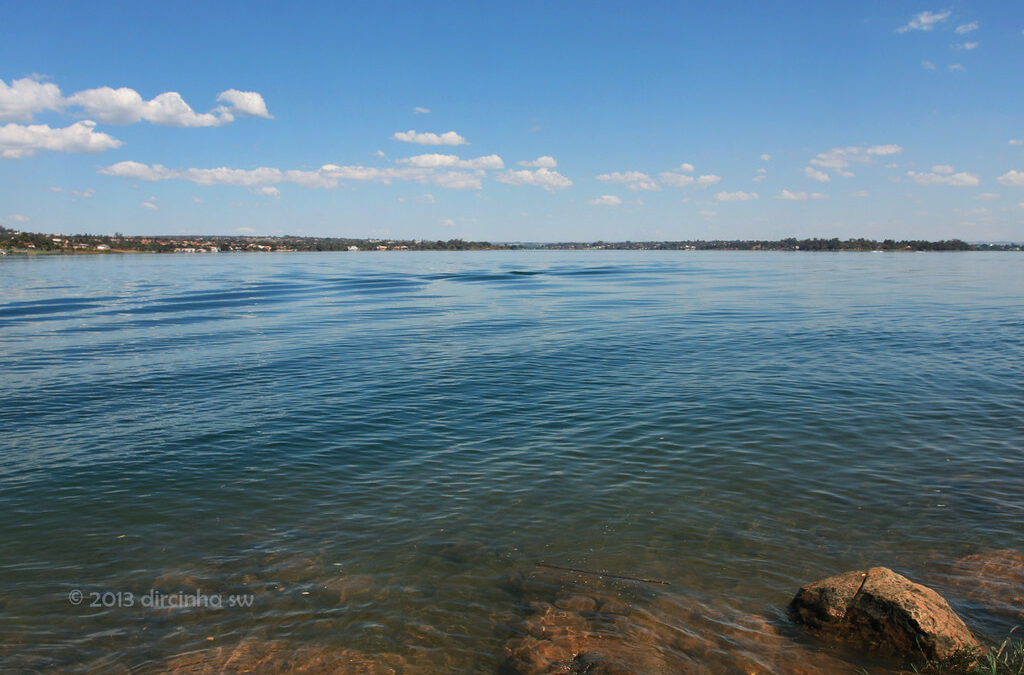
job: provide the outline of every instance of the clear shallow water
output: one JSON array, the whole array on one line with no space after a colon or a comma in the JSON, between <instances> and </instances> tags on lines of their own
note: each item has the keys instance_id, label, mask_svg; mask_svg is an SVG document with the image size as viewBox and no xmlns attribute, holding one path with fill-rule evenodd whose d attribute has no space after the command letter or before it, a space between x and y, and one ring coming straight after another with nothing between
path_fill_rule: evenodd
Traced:
<instances>
[{"instance_id":1,"label":"clear shallow water","mask_svg":"<svg viewBox=\"0 0 1024 675\"><path fill-rule=\"evenodd\" d=\"M494 671L522 613L523 597L508 580L541 562L671 580L671 586L605 589L648 611L707 605L693 630L714 633L733 611L762 615L785 631L782 609L802 583L850 569L883 564L942 591L939 566L978 549L1024 547L1024 258L1013 254L807 254L652 252L498 252L480 253L49 257L0 260L0 668L164 667L174 656L252 638L401 655L417 669ZM91 592L151 590L253 594L252 608L200 611L88 606ZM994 640L1009 628L958 606L976 629ZM87 594L82 606L67 600L74 588ZM796 633L793 648L815 648Z\"/></svg>"}]
</instances>

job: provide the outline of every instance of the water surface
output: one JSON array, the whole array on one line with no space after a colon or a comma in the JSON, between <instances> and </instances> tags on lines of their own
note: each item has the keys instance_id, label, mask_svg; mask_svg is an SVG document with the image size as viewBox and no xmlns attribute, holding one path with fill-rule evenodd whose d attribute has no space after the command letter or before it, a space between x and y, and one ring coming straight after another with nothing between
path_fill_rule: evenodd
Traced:
<instances>
[{"instance_id":1,"label":"water surface","mask_svg":"<svg viewBox=\"0 0 1024 675\"><path fill-rule=\"evenodd\" d=\"M672 581L670 586L604 588L649 612L661 607L712 607L694 630L716 632L714 611L762 615L788 635L782 610L799 585L849 569L884 564L927 584L942 563L985 548L1024 548L1024 258L1011 253L855 254L537 252L41 257L0 259L0 668L163 667L175 656L252 638L399 655L423 670L495 671L522 615L522 595L508 580L542 562ZM89 592L143 593L153 589L252 594L252 608L200 611L88 606ZM1010 629L965 605L957 607L990 640ZM75 607L67 595L77 588L88 601ZM794 648L818 649L795 633Z\"/></svg>"}]
</instances>

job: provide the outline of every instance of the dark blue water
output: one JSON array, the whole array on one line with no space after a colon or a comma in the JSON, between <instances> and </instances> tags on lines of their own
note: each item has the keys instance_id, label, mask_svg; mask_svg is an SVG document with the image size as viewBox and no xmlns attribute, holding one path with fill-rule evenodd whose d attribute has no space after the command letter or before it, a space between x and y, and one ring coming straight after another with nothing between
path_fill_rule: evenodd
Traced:
<instances>
[{"instance_id":1,"label":"dark blue water","mask_svg":"<svg viewBox=\"0 0 1024 675\"><path fill-rule=\"evenodd\" d=\"M165 668L178 656L263 639L290 649L334 649L404 658L408 672L494 671L523 607L507 580L542 562L672 581L629 600L657 607L705 605L694 632L715 633L716 612L749 612L779 624L782 609L800 584L849 569L883 564L925 583L937 564L986 548L1024 548L1024 258L1013 253L855 254L640 252L487 252L3 258L0 269L0 668ZM90 592L144 593L151 589L252 595L253 607L203 611L89 605ZM1007 626L982 623L979 631L992 640ZM814 649L794 634L793 649ZM709 655L711 669L731 660Z\"/></svg>"}]
</instances>

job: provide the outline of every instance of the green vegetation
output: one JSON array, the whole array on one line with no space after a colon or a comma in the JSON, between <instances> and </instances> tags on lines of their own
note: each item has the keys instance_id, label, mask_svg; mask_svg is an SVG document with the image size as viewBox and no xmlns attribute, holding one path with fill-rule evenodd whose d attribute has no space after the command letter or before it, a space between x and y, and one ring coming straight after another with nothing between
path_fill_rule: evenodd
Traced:
<instances>
[{"instance_id":1,"label":"green vegetation","mask_svg":"<svg viewBox=\"0 0 1024 675\"><path fill-rule=\"evenodd\" d=\"M971 245L957 239L937 241L914 240L820 239L744 240L613 242L510 243L498 244L482 241L465 241L461 239L437 240L365 239L327 237L270 236L139 236L78 234L74 235L30 233L0 227L0 249L24 253L98 253L121 252L178 253L307 251L426 250L462 251L469 250L739 250L804 251L918 251L1021 250L1022 244L987 244Z\"/></svg>"},{"instance_id":2,"label":"green vegetation","mask_svg":"<svg viewBox=\"0 0 1024 675\"><path fill-rule=\"evenodd\" d=\"M1024 641L1015 638L1011 635L996 649L984 650L979 653L977 650L964 650L942 660L929 660L912 668L910 672L916 675L1024 675Z\"/></svg>"}]
</instances>

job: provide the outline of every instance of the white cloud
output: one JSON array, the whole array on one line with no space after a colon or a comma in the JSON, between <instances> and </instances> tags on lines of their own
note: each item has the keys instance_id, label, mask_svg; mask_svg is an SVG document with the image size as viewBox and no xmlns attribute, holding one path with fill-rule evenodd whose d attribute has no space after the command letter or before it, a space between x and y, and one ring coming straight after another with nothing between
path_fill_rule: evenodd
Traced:
<instances>
[{"instance_id":1,"label":"white cloud","mask_svg":"<svg viewBox=\"0 0 1024 675\"><path fill-rule=\"evenodd\" d=\"M822 193L792 192L786 189L782 189L775 199L799 201L825 199L829 196Z\"/></svg>"},{"instance_id":2,"label":"white cloud","mask_svg":"<svg viewBox=\"0 0 1024 675\"><path fill-rule=\"evenodd\" d=\"M757 169L757 175L751 180L754 182L760 182L767 178L767 170L763 168Z\"/></svg>"},{"instance_id":3,"label":"white cloud","mask_svg":"<svg viewBox=\"0 0 1024 675\"><path fill-rule=\"evenodd\" d=\"M865 151L867 155L884 156L901 153L903 150L902 146L894 144L883 145L871 146Z\"/></svg>"},{"instance_id":4,"label":"white cloud","mask_svg":"<svg viewBox=\"0 0 1024 675\"><path fill-rule=\"evenodd\" d=\"M812 167L805 167L804 172L807 177L819 182L830 182L831 179L829 175Z\"/></svg>"},{"instance_id":5,"label":"white cloud","mask_svg":"<svg viewBox=\"0 0 1024 675\"><path fill-rule=\"evenodd\" d=\"M152 210L160 210L156 203L156 198L151 196L149 199L141 203L141 206L147 209Z\"/></svg>"},{"instance_id":6,"label":"white cloud","mask_svg":"<svg viewBox=\"0 0 1024 675\"><path fill-rule=\"evenodd\" d=\"M101 87L76 93L66 99L68 104L81 107L85 115L105 123L114 124L130 124L145 120L158 125L185 127L203 127L218 126L233 121L233 118L225 106L215 112L198 114L187 104L177 92L166 92L155 97L149 101L145 101L137 91L124 87L115 90L109 87Z\"/></svg>"},{"instance_id":7,"label":"white cloud","mask_svg":"<svg viewBox=\"0 0 1024 675\"><path fill-rule=\"evenodd\" d=\"M986 192L988 193L982 193L977 195L976 199L983 200L994 200L999 198L1001 196L997 193L992 193Z\"/></svg>"},{"instance_id":8,"label":"white cloud","mask_svg":"<svg viewBox=\"0 0 1024 675\"><path fill-rule=\"evenodd\" d=\"M15 79L9 86L0 78L0 120L16 122L30 122L36 112L59 109L62 105L63 99L59 88L55 84L40 82L30 78Z\"/></svg>"},{"instance_id":9,"label":"white cloud","mask_svg":"<svg viewBox=\"0 0 1024 675\"><path fill-rule=\"evenodd\" d=\"M1000 184L1008 186L1024 186L1024 171L1011 170L1001 176L997 179Z\"/></svg>"},{"instance_id":10,"label":"white cloud","mask_svg":"<svg viewBox=\"0 0 1024 675\"><path fill-rule=\"evenodd\" d=\"M716 193L715 198L719 201L742 201L755 200L759 198L758 194L753 192L749 193L743 191L729 192L723 192L725 191Z\"/></svg>"},{"instance_id":11,"label":"white cloud","mask_svg":"<svg viewBox=\"0 0 1024 675\"><path fill-rule=\"evenodd\" d=\"M934 172L940 174L950 174L954 173L954 168L950 165L934 165L930 170Z\"/></svg>"},{"instance_id":12,"label":"white cloud","mask_svg":"<svg viewBox=\"0 0 1024 675\"><path fill-rule=\"evenodd\" d=\"M950 174L930 173L918 173L913 171L909 171L905 174L919 184L926 185L944 185L962 187L977 186L980 182L979 178L972 174L963 172Z\"/></svg>"},{"instance_id":13,"label":"white cloud","mask_svg":"<svg viewBox=\"0 0 1024 675\"><path fill-rule=\"evenodd\" d=\"M418 106L414 108L414 113L419 114L428 114L431 112L430 109L420 106Z\"/></svg>"},{"instance_id":14,"label":"white cloud","mask_svg":"<svg viewBox=\"0 0 1024 675\"><path fill-rule=\"evenodd\" d=\"M622 201L619 197L612 195L603 195L587 202L589 205L600 206L616 206L621 205Z\"/></svg>"},{"instance_id":15,"label":"white cloud","mask_svg":"<svg viewBox=\"0 0 1024 675\"><path fill-rule=\"evenodd\" d=\"M630 171L626 172L617 172L606 174L602 174L595 177L603 182L626 184L628 189L633 191L654 190L660 190L660 186L648 175L644 173L636 171Z\"/></svg>"},{"instance_id":16,"label":"white cloud","mask_svg":"<svg viewBox=\"0 0 1024 675\"><path fill-rule=\"evenodd\" d=\"M518 164L525 167L549 168L554 168L558 165L556 161L553 157L547 156L541 156L534 160L530 161L519 161Z\"/></svg>"},{"instance_id":17,"label":"white cloud","mask_svg":"<svg viewBox=\"0 0 1024 675\"><path fill-rule=\"evenodd\" d=\"M682 163L678 168L679 171L686 172L693 172L695 169L694 165L690 163Z\"/></svg>"},{"instance_id":18,"label":"white cloud","mask_svg":"<svg viewBox=\"0 0 1024 675\"><path fill-rule=\"evenodd\" d=\"M857 146L836 147L827 152L819 153L808 162L823 169L830 170L841 176L850 177L854 175L849 169L850 165L855 162L865 164L871 164L875 156L886 156L901 153L904 148L895 144L871 146L865 149ZM811 167L806 167L805 174L809 177L820 182L828 182L828 175L815 170Z\"/></svg>"},{"instance_id":19,"label":"white cloud","mask_svg":"<svg viewBox=\"0 0 1024 675\"><path fill-rule=\"evenodd\" d=\"M482 180L480 174L469 173L462 171L446 171L448 172L435 173L427 177L413 179L419 182L428 182L439 187L461 190L466 189L482 189Z\"/></svg>"},{"instance_id":20,"label":"white cloud","mask_svg":"<svg viewBox=\"0 0 1024 675\"><path fill-rule=\"evenodd\" d=\"M91 188L84 190L68 190L58 187L48 187L48 191L59 193L68 194L76 197L85 198L90 198L94 195L95 191Z\"/></svg>"},{"instance_id":21,"label":"white cloud","mask_svg":"<svg viewBox=\"0 0 1024 675\"><path fill-rule=\"evenodd\" d=\"M64 128L52 128L46 125L29 125L7 124L0 128L0 158L9 159L18 159L35 156L40 150L58 152L96 154L106 150L120 147L122 142L104 133L95 131L96 122L85 120Z\"/></svg>"},{"instance_id":22,"label":"white cloud","mask_svg":"<svg viewBox=\"0 0 1024 675\"><path fill-rule=\"evenodd\" d=\"M936 65L932 62L924 59L921 63L922 67L927 70L936 70Z\"/></svg>"},{"instance_id":23,"label":"white cloud","mask_svg":"<svg viewBox=\"0 0 1024 675\"><path fill-rule=\"evenodd\" d=\"M713 174L706 175L702 175L697 178L696 182L698 186L705 187L719 183L721 181L721 177Z\"/></svg>"},{"instance_id":24,"label":"white cloud","mask_svg":"<svg viewBox=\"0 0 1024 675\"><path fill-rule=\"evenodd\" d=\"M869 192L865 190L858 191L852 192L848 194L848 197L855 198L865 198L869 196Z\"/></svg>"},{"instance_id":25,"label":"white cloud","mask_svg":"<svg viewBox=\"0 0 1024 675\"><path fill-rule=\"evenodd\" d=\"M274 118L269 113L262 95L256 92L245 92L234 89L229 89L219 94L216 100L230 103L231 113L236 115L258 117L269 119Z\"/></svg>"},{"instance_id":26,"label":"white cloud","mask_svg":"<svg viewBox=\"0 0 1024 675\"><path fill-rule=\"evenodd\" d=\"M492 169L503 169L505 165L500 156L494 154L473 159L464 160L455 155L447 155L434 153L420 155L396 160L396 163L423 168L458 168L475 170Z\"/></svg>"},{"instance_id":27,"label":"white cloud","mask_svg":"<svg viewBox=\"0 0 1024 675\"><path fill-rule=\"evenodd\" d=\"M102 87L81 91L64 98L56 84L39 82L29 78L14 81L10 87L0 80L0 119L29 122L35 113L50 110L61 110L66 107L78 107L83 116L109 124L129 124L145 120L155 124L184 127L205 127L222 125L234 121L235 115L271 118L262 96L256 92L244 92L232 89L221 92L216 100L229 104L218 106L210 113L196 113L177 92L165 92L147 101L134 89L123 87L117 89Z\"/></svg>"},{"instance_id":28,"label":"white cloud","mask_svg":"<svg viewBox=\"0 0 1024 675\"><path fill-rule=\"evenodd\" d=\"M342 180L376 182L388 184L397 180L411 181L455 189L479 189L482 185L481 172L469 173L462 171L439 171L433 168L410 167L396 168L381 168L357 166L342 166L327 164L315 171L295 170L282 171L276 168L264 167L250 170L234 169L226 167L211 169L169 169L158 164L148 165L131 161L125 161L100 169L100 174L149 181L172 180L186 180L203 186L224 185L255 187L285 182L290 182L309 188L333 188Z\"/></svg>"},{"instance_id":29,"label":"white cloud","mask_svg":"<svg viewBox=\"0 0 1024 675\"><path fill-rule=\"evenodd\" d=\"M665 185L679 187L684 187L694 183L696 179L694 177L680 173L670 172L663 172L659 174L660 181Z\"/></svg>"},{"instance_id":30,"label":"white cloud","mask_svg":"<svg viewBox=\"0 0 1024 675\"><path fill-rule=\"evenodd\" d=\"M572 181L559 173L545 168L540 168L533 171L525 169L506 172L495 177L500 182L512 185L528 185L542 187L546 190L551 191L568 187L572 185Z\"/></svg>"},{"instance_id":31,"label":"white cloud","mask_svg":"<svg viewBox=\"0 0 1024 675\"><path fill-rule=\"evenodd\" d=\"M951 10L946 10L939 12L924 11L916 15L905 25L897 29L897 33L905 33L911 30L930 31L939 23L946 21L951 15Z\"/></svg>"},{"instance_id":32,"label":"white cloud","mask_svg":"<svg viewBox=\"0 0 1024 675\"><path fill-rule=\"evenodd\" d=\"M237 232L245 234L252 234L256 232L257 231L253 228L249 227L243 227L245 226L237 228Z\"/></svg>"},{"instance_id":33,"label":"white cloud","mask_svg":"<svg viewBox=\"0 0 1024 675\"><path fill-rule=\"evenodd\" d=\"M1009 145L1014 146L1020 145L1024 145L1024 139L1010 139L1008 142Z\"/></svg>"},{"instance_id":34,"label":"white cloud","mask_svg":"<svg viewBox=\"0 0 1024 675\"><path fill-rule=\"evenodd\" d=\"M965 34L973 31L979 29L979 23L976 21L957 26L955 30L956 34Z\"/></svg>"},{"instance_id":35,"label":"white cloud","mask_svg":"<svg viewBox=\"0 0 1024 675\"><path fill-rule=\"evenodd\" d=\"M763 161L768 161L771 159L771 155L767 153L765 153L760 155L760 159Z\"/></svg>"},{"instance_id":36,"label":"white cloud","mask_svg":"<svg viewBox=\"0 0 1024 675\"><path fill-rule=\"evenodd\" d=\"M254 193L260 195L267 196L275 199L279 199L280 195L280 190L276 187L268 185L252 189Z\"/></svg>"},{"instance_id":37,"label":"white cloud","mask_svg":"<svg viewBox=\"0 0 1024 675\"><path fill-rule=\"evenodd\" d=\"M711 210L702 210L698 213L706 218L713 218L718 215L717 211Z\"/></svg>"},{"instance_id":38,"label":"white cloud","mask_svg":"<svg viewBox=\"0 0 1024 675\"><path fill-rule=\"evenodd\" d=\"M961 64L957 63L958 64L952 64L948 66L949 72L963 72L967 69Z\"/></svg>"},{"instance_id":39,"label":"white cloud","mask_svg":"<svg viewBox=\"0 0 1024 675\"><path fill-rule=\"evenodd\" d=\"M410 130L406 132L396 132L391 138L398 141L407 142L424 145L463 145L468 144L465 138L453 131L438 134L429 132L419 133L414 130Z\"/></svg>"},{"instance_id":40,"label":"white cloud","mask_svg":"<svg viewBox=\"0 0 1024 675\"><path fill-rule=\"evenodd\" d=\"M954 44L953 47L958 50L965 50L969 51L976 48L981 44L978 42L965 42L963 43Z\"/></svg>"}]
</instances>

